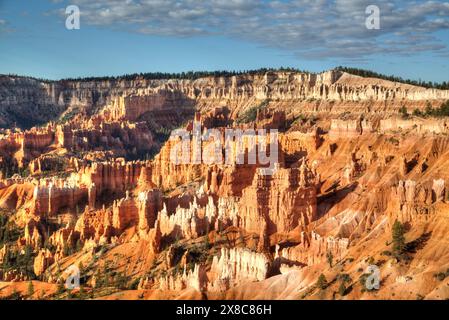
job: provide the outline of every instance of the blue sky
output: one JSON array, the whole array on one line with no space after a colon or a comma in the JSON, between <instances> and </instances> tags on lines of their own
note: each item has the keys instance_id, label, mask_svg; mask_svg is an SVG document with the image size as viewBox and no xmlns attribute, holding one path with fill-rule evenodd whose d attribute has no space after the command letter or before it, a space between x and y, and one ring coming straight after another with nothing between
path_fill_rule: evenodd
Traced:
<instances>
[{"instance_id":1,"label":"blue sky","mask_svg":"<svg viewBox=\"0 0 449 320\"><path fill-rule=\"evenodd\" d=\"M88 0L0 0L0 73L11 73L51 79L84 76L118 75L127 73L156 71L175 72L194 70L243 70L264 67L291 67L318 72L340 65L358 67L407 78L441 82L449 80L449 1L323 0L262 1L254 0ZM64 9L70 4L77 4L81 12L81 30L66 30ZM380 8L380 30L369 30L365 27L366 7L372 3Z\"/></svg>"}]
</instances>

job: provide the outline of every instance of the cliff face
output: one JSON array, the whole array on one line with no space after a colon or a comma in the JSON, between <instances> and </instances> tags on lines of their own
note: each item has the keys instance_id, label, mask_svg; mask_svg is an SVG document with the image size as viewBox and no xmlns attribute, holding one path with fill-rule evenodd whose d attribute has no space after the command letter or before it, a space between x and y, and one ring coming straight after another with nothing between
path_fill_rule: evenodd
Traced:
<instances>
[{"instance_id":1,"label":"cliff face","mask_svg":"<svg viewBox=\"0 0 449 320\"><path fill-rule=\"evenodd\" d=\"M36 124L43 123L63 112L65 106L58 103L57 95L54 84L48 83L42 83L37 80L18 77L0 76L0 124L4 127L13 125L14 123L26 127L30 127Z\"/></svg>"},{"instance_id":2,"label":"cliff face","mask_svg":"<svg viewBox=\"0 0 449 320\"><path fill-rule=\"evenodd\" d=\"M187 109L206 110L225 105L234 113L269 99L269 104L288 111L301 107L304 111L341 113L347 111L355 111L354 106L358 106L359 112L396 112L406 100L407 107L424 109L428 102L436 105L449 99L449 91L422 88L378 79L363 78L338 71L329 71L319 74L310 74L287 72L275 72L262 75L241 75L230 77L204 78L193 80L147 80L143 79L129 80L91 81L56 81L44 82L34 79L10 76L0 76L0 113L2 126L10 126L15 123L22 127L27 127L59 118L68 118L75 113L83 113L90 116L102 109L108 118L135 120L147 112L157 112L162 110Z\"/></svg>"},{"instance_id":3,"label":"cliff face","mask_svg":"<svg viewBox=\"0 0 449 320\"><path fill-rule=\"evenodd\" d=\"M405 103L410 110L417 108L422 110L429 104L437 106L449 98L449 91L423 88L376 79L367 79L336 71L331 71L320 74L283 73L268 73L264 75L242 75L230 77L206 78L195 80L149 80L148 85L129 91L113 100L105 109L105 114L114 119L135 119L146 112L153 112L166 109L171 110L173 106L196 109L203 112L225 106L230 109L232 117L237 117L238 113L263 102L267 102L267 106L289 113L299 109L311 113L321 112L337 114L349 111L354 114L369 113L396 113Z\"/></svg>"},{"instance_id":4,"label":"cliff face","mask_svg":"<svg viewBox=\"0 0 449 320\"><path fill-rule=\"evenodd\" d=\"M90 82L80 81L42 81L31 78L1 75L0 78L0 107L1 121L0 125L5 126L10 126L15 123L19 126L24 128L54 120L61 116L65 112L69 113L73 110L93 114L95 110L107 104L113 96L119 96L125 93L147 85L147 82L135 81L94 81Z\"/></svg>"}]
</instances>

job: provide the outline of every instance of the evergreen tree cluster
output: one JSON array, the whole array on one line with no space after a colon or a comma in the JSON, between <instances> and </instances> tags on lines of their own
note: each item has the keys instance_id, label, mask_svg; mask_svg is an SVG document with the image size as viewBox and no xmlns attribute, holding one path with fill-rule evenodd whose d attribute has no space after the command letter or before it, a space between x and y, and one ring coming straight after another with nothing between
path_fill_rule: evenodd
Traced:
<instances>
[{"instance_id":1,"label":"evergreen tree cluster","mask_svg":"<svg viewBox=\"0 0 449 320\"><path fill-rule=\"evenodd\" d=\"M423 111L416 109L412 112L414 116L427 117L448 117L449 115L449 100L448 100L438 108L433 108L429 103L427 106L425 110Z\"/></svg>"},{"instance_id":2,"label":"evergreen tree cluster","mask_svg":"<svg viewBox=\"0 0 449 320\"><path fill-rule=\"evenodd\" d=\"M3 261L0 265L0 269L4 272L15 270L24 274L30 279L35 279L34 268L33 266L35 254L32 247L30 245L26 245L23 251L18 250L15 245L21 234L21 230L17 228L14 224L9 222L6 214L0 212L0 248L7 244L8 246Z\"/></svg>"},{"instance_id":3,"label":"evergreen tree cluster","mask_svg":"<svg viewBox=\"0 0 449 320\"><path fill-rule=\"evenodd\" d=\"M8 217L4 212L0 212L0 247L11 242L14 242L18 240L21 234L21 231L13 224L8 221Z\"/></svg>"},{"instance_id":4,"label":"evergreen tree cluster","mask_svg":"<svg viewBox=\"0 0 449 320\"><path fill-rule=\"evenodd\" d=\"M268 72L291 72L312 73L307 71L289 67L281 67L279 68L262 68L249 70L233 71L224 70L208 71L191 71L175 73L163 72L134 73L115 76L99 76L87 77L65 78L58 81L63 82L70 82L74 81L79 82L106 81L135 80L139 79L152 80L182 79L187 80L194 80L206 77L228 77L240 75L262 75ZM20 76L16 74L8 74L7 77L21 77L21 78L34 80L45 83L59 82L51 80L26 76Z\"/></svg>"},{"instance_id":5,"label":"evergreen tree cluster","mask_svg":"<svg viewBox=\"0 0 449 320\"><path fill-rule=\"evenodd\" d=\"M247 74L250 75L262 75L268 72L297 72L313 74L312 72L289 67L281 67L279 68L262 68L250 70L232 71L223 70L209 71L192 71L176 73L160 72L135 73L116 76L80 77L74 78L65 78L58 81L64 82L70 82L74 81L81 82L104 81L137 80L136 79L156 80L179 79L194 80L206 77L228 77ZM389 75L389 76L372 71L363 69L339 66L334 69L363 77L370 77L429 88L433 88L445 90L449 90L449 82L447 81L440 83L428 81L404 79L401 77ZM40 82L47 83L56 82L51 80L26 76L21 78L36 80ZM15 74L8 74L9 77L22 77Z\"/></svg>"},{"instance_id":6,"label":"evergreen tree cluster","mask_svg":"<svg viewBox=\"0 0 449 320\"><path fill-rule=\"evenodd\" d=\"M139 73L127 74L119 76L90 77L70 78L63 79L60 81L75 81L80 82L103 81L135 80L137 79L154 80L180 79L189 80L194 80L207 77L228 77L247 74L250 75L262 75L268 72L307 72L294 68L288 68L281 67L279 68L263 68L251 70L235 71L220 70L214 71L192 71L176 73L159 72Z\"/></svg>"},{"instance_id":7,"label":"evergreen tree cluster","mask_svg":"<svg viewBox=\"0 0 449 320\"><path fill-rule=\"evenodd\" d=\"M16 270L26 275L30 279L35 279L36 277L34 273L34 268L33 266L35 255L31 247L32 246L27 245L23 253L17 251L11 250L7 250L2 263L0 267L3 272L6 272L12 270Z\"/></svg>"},{"instance_id":8,"label":"evergreen tree cluster","mask_svg":"<svg viewBox=\"0 0 449 320\"><path fill-rule=\"evenodd\" d=\"M445 81L441 83L439 83L428 81L429 82L418 80L417 82L416 80L404 79L401 77L384 75L373 71L355 68L339 66L334 70L336 70L363 77L368 78L377 78L390 81L396 82L428 88L432 88L445 90L449 90L449 82Z\"/></svg>"},{"instance_id":9,"label":"evergreen tree cluster","mask_svg":"<svg viewBox=\"0 0 449 320\"><path fill-rule=\"evenodd\" d=\"M257 112L263 110L268 106L269 100L265 100L256 106L254 106L247 110L239 116L237 120L236 121L237 124L243 124L250 123L255 121L257 116Z\"/></svg>"}]
</instances>

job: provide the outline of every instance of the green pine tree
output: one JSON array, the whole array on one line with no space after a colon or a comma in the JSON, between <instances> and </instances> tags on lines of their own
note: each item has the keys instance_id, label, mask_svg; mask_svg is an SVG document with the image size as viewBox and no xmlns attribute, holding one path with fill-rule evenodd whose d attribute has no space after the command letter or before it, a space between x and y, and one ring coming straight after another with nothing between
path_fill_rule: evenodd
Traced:
<instances>
[{"instance_id":1,"label":"green pine tree","mask_svg":"<svg viewBox=\"0 0 449 320\"><path fill-rule=\"evenodd\" d=\"M85 299L85 295L86 293L83 286L81 285L80 284L79 294L78 294L80 299Z\"/></svg>"},{"instance_id":2,"label":"green pine tree","mask_svg":"<svg viewBox=\"0 0 449 320\"><path fill-rule=\"evenodd\" d=\"M64 284L61 280L60 282L58 282L57 288L57 292L55 292L59 295L65 292L66 289Z\"/></svg>"},{"instance_id":3,"label":"green pine tree","mask_svg":"<svg viewBox=\"0 0 449 320\"><path fill-rule=\"evenodd\" d=\"M406 107L404 106L402 106L399 111L402 116L403 119L404 117L404 119L408 117L409 115Z\"/></svg>"},{"instance_id":4,"label":"green pine tree","mask_svg":"<svg viewBox=\"0 0 449 320\"><path fill-rule=\"evenodd\" d=\"M34 292L34 286L32 281L30 280L28 284L27 291L27 293L30 298L33 296Z\"/></svg>"},{"instance_id":5,"label":"green pine tree","mask_svg":"<svg viewBox=\"0 0 449 320\"><path fill-rule=\"evenodd\" d=\"M319 289L324 290L327 288L328 284L326 277L325 278L324 274L320 274L320 276L319 277L316 285Z\"/></svg>"},{"instance_id":6,"label":"green pine tree","mask_svg":"<svg viewBox=\"0 0 449 320\"><path fill-rule=\"evenodd\" d=\"M328 263L331 268L332 268L333 264L333 255L331 251L328 251L326 256L327 260Z\"/></svg>"},{"instance_id":7,"label":"green pine tree","mask_svg":"<svg viewBox=\"0 0 449 320\"><path fill-rule=\"evenodd\" d=\"M81 242L79 238L76 243L75 248L76 252L80 251L83 247Z\"/></svg>"},{"instance_id":8,"label":"green pine tree","mask_svg":"<svg viewBox=\"0 0 449 320\"><path fill-rule=\"evenodd\" d=\"M392 228L393 253L397 256L401 256L404 252L406 247L404 233L405 235L404 225L397 220L396 220Z\"/></svg>"},{"instance_id":9,"label":"green pine tree","mask_svg":"<svg viewBox=\"0 0 449 320\"><path fill-rule=\"evenodd\" d=\"M85 268L82 262L79 262L78 267L81 275L83 275L85 271Z\"/></svg>"},{"instance_id":10,"label":"green pine tree","mask_svg":"<svg viewBox=\"0 0 449 320\"><path fill-rule=\"evenodd\" d=\"M14 288L12 293L10 297L8 298L11 300L19 300L21 299L21 295L20 294L17 290L18 289Z\"/></svg>"}]
</instances>

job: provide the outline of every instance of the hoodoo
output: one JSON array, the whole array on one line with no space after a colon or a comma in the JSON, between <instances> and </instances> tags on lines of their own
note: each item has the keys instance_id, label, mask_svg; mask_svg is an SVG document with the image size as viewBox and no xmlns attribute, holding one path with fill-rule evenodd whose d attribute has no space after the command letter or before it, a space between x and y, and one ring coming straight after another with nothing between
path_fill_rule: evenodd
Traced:
<instances>
[{"instance_id":1,"label":"hoodoo","mask_svg":"<svg viewBox=\"0 0 449 320\"><path fill-rule=\"evenodd\" d=\"M352 290L344 293L344 298L390 298L393 293L399 298L448 297L442 280L449 253L444 241L449 230L444 216L449 208L449 174L446 168L449 127L444 116L434 116L447 109L448 92L376 79L364 78L336 70L319 74L279 71L199 78L194 80L166 79L119 80L112 82L94 80L81 84L75 81L42 83L38 80L2 75L2 89L20 113L29 101L27 93L34 94L36 104L55 111L60 120L41 127L2 129L0 143L0 206L2 210L0 222L0 279L9 286L35 279L35 286L48 288L47 298L59 298L68 293L57 289L73 266L79 268L83 289L102 298L139 296L154 299L181 298L204 299L296 299L335 298L341 282ZM383 279L378 290L369 291L360 283L368 267L378 269ZM403 103L429 116L403 116ZM183 314L208 314L207 310L185 308L178 311ZM326 290L320 290L316 284L323 275L327 280ZM3 113L4 124L15 122L13 114ZM174 161L184 152L188 154L184 161ZM91 96L102 97L93 105ZM195 156L195 147L202 151Z\"/></svg>"}]
</instances>

